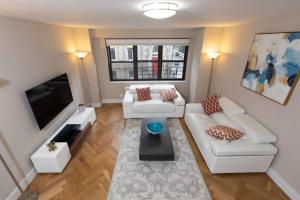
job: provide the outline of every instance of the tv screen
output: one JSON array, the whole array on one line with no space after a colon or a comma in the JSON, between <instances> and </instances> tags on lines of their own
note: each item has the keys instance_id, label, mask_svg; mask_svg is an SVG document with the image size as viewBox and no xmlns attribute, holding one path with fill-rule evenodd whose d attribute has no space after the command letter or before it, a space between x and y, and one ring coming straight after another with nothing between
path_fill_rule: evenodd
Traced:
<instances>
[{"instance_id":1,"label":"tv screen","mask_svg":"<svg viewBox=\"0 0 300 200\"><path fill-rule=\"evenodd\" d=\"M53 119L66 107L73 101L73 99L69 83L67 74L65 73L61 75L30 89L25 92L32 110L38 125L41 130Z\"/></svg>"}]
</instances>

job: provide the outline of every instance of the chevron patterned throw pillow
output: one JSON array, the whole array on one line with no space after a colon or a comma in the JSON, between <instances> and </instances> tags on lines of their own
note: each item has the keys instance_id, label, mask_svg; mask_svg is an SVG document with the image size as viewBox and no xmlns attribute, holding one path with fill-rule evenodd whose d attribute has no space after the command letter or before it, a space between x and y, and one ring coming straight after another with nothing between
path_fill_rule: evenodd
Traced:
<instances>
[{"instance_id":1,"label":"chevron patterned throw pillow","mask_svg":"<svg viewBox=\"0 0 300 200\"><path fill-rule=\"evenodd\" d=\"M176 93L176 90L174 88L170 88L172 89L162 90L160 93L160 95L162 99L164 102L169 101L170 101L177 98L178 97Z\"/></svg>"},{"instance_id":2,"label":"chevron patterned throw pillow","mask_svg":"<svg viewBox=\"0 0 300 200\"><path fill-rule=\"evenodd\" d=\"M210 115L216 112L222 112L223 110L220 105L218 99L217 95L212 95L214 96L210 96L205 99L206 100L201 101L201 103L203 107L205 113L209 115Z\"/></svg>"},{"instance_id":3,"label":"chevron patterned throw pillow","mask_svg":"<svg viewBox=\"0 0 300 200\"><path fill-rule=\"evenodd\" d=\"M140 101L144 101L153 99L151 97L150 87L146 87L144 88L136 88L137 100Z\"/></svg>"},{"instance_id":4,"label":"chevron patterned throw pillow","mask_svg":"<svg viewBox=\"0 0 300 200\"><path fill-rule=\"evenodd\" d=\"M238 130L227 126L221 125L217 125L205 130L207 131L205 132L211 136L215 137L219 139L223 139L229 141L235 140L239 138L244 134Z\"/></svg>"}]
</instances>

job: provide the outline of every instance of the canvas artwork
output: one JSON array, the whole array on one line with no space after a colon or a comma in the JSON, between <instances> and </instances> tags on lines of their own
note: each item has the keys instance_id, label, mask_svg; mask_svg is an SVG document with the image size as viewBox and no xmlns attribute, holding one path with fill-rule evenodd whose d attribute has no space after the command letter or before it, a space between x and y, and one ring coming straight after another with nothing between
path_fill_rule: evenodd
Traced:
<instances>
[{"instance_id":1,"label":"canvas artwork","mask_svg":"<svg viewBox=\"0 0 300 200\"><path fill-rule=\"evenodd\" d=\"M257 34L254 39L242 80L241 85L251 90L277 102L281 104L286 105L299 78L300 60L300 32L292 32L290 33L279 33Z\"/></svg>"}]
</instances>

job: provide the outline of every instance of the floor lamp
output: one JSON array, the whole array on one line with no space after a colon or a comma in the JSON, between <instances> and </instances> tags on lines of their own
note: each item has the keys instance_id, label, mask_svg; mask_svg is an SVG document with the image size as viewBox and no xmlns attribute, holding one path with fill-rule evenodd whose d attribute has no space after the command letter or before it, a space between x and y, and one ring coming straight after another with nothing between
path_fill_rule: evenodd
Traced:
<instances>
[{"instance_id":1,"label":"floor lamp","mask_svg":"<svg viewBox=\"0 0 300 200\"><path fill-rule=\"evenodd\" d=\"M17 199L20 200L37 200L38 198L38 193L36 192L24 192L24 191L14 176L12 172L8 166L1 153L0 154L0 159L4 166L7 171L14 182L15 184L18 188L21 193L21 196Z\"/></svg>"},{"instance_id":2,"label":"floor lamp","mask_svg":"<svg viewBox=\"0 0 300 200\"><path fill-rule=\"evenodd\" d=\"M75 55L79 58L81 62L82 70L84 81L85 92L85 96L87 101L87 106L91 106L91 97L89 83L86 67L86 65L85 60L86 56L90 53L82 51L79 51L75 52Z\"/></svg>"},{"instance_id":3,"label":"floor lamp","mask_svg":"<svg viewBox=\"0 0 300 200\"><path fill-rule=\"evenodd\" d=\"M207 97L209 96L211 88L211 84L213 76L214 68L214 60L222 53L218 52L211 52L206 54L211 58L210 72L209 76L209 80L207 92Z\"/></svg>"}]
</instances>

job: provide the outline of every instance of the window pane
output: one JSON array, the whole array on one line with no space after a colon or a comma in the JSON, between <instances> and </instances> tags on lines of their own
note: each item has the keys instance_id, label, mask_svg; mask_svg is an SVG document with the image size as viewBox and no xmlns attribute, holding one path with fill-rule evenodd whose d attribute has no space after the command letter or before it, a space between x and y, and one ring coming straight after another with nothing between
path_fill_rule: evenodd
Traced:
<instances>
[{"instance_id":1,"label":"window pane","mask_svg":"<svg viewBox=\"0 0 300 200\"><path fill-rule=\"evenodd\" d=\"M163 45L163 60L184 60L185 54L185 46L179 45Z\"/></svg>"},{"instance_id":2,"label":"window pane","mask_svg":"<svg viewBox=\"0 0 300 200\"><path fill-rule=\"evenodd\" d=\"M153 60L157 61L158 59L158 46L152 45L139 45L137 46L138 52L138 60L146 60L153 61Z\"/></svg>"},{"instance_id":3,"label":"window pane","mask_svg":"<svg viewBox=\"0 0 300 200\"><path fill-rule=\"evenodd\" d=\"M183 62L163 62L162 65L162 79L181 79L183 78L183 74L184 64Z\"/></svg>"},{"instance_id":4,"label":"window pane","mask_svg":"<svg viewBox=\"0 0 300 200\"><path fill-rule=\"evenodd\" d=\"M126 80L124 79L133 80L134 78L134 70L133 63L112 63L112 76L113 80Z\"/></svg>"},{"instance_id":5,"label":"window pane","mask_svg":"<svg viewBox=\"0 0 300 200\"><path fill-rule=\"evenodd\" d=\"M110 46L110 53L111 61L132 61L133 59L133 46L123 45L121 46Z\"/></svg>"},{"instance_id":6,"label":"window pane","mask_svg":"<svg viewBox=\"0 0 300 200\"><path fill-rule=\"evenodd\" d=\"M158 62L139 62L138 65L138 78L141 79L157 79L158 77Z\"/></svg>"}]
</instances>

